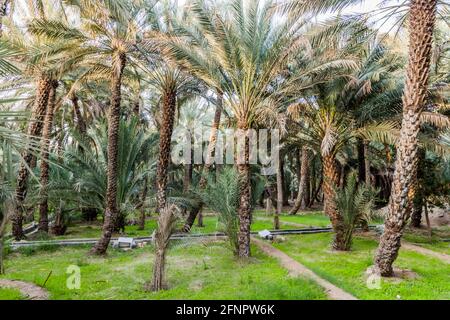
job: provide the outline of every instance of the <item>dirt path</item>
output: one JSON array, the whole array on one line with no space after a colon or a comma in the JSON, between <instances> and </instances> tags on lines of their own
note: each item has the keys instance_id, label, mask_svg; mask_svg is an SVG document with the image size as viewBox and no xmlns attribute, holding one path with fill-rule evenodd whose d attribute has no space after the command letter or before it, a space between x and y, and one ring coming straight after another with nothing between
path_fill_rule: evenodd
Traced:
<instances>
[{"instance_id":1,"label":"dirt path","mask_svg":"<svg viewBox=\"0 0 450 320\"><path fill-rule=\"evenodd\" d=\"M448 255L444 253L442 253L413 244L404 240L402 240L401 244L401 248L408 250L414 251L421 254L436 258L440 260L445 263L450 264L450 255ZM358 237L368 238L376 241L379 242L379 236L377 236L373 234L364 234L366 235L359 234Z\"/></svg>"},{"instance_id":2,"label":"dirt path","mask_svg":"<svg viewBox=\"0 0 450 320\"><path fill-rule=\"evenodd\" d=\"M277 258L282 266L289 271L289 274L293 276L304 276L313 280L324 289L327 295L330 299L337 300L357 300L357 298L341 289L324 279L320 277L312 271L289 256L283 252L277 249L268 243L256 238L252 238L253 243L254 243L264 252L268 255Z\"/></svg>"},{"instance_id":3,"label":"dirt path","mask_svg":"<svg viewBox=\"0 0 450 320\"><path fill-rule=\"evenodd\" d=\"M32 283L22 281L5 279L0 279L0 287L3 287L17 289L20 291L23 296L30 300L48 300L49 294L47 290Z\"/></svg>"},{"instance_id":4,"label":"dirt path","mask_svg":"<svg viewBox=\"0 0 450 320\"><path fill-rule=\"evenodd\" d=\"M444 262L448 264L450 264L450 255L448 255L444 253L437 252L433 250L428 249L408 242L402 241L402 247L408 250L411 250L419 253L437 258Z\"/></svg>"},{"instance_id":5,"label":"dirt path","mask_svg":"<svg viewBox=\"0 0 450 320\"><path fill-rule=\"evenodd\" d=\"M303 228L307 227L311 227L310 226L293 222L285 221L281 221L280 219L280 224L282 224L297 227ZM256 220L263 221L268 221L273 222L273 219L266 217L255 217Z\"/></svg>"}]
</instances>

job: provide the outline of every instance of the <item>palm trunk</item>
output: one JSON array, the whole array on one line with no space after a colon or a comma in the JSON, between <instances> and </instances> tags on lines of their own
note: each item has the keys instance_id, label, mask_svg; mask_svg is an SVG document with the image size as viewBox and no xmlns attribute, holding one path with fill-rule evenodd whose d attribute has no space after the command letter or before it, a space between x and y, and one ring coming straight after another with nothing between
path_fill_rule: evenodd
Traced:
<instances>
[{"instance_id":1,"label":"palm trunk","mask_svg":"<svg viewBox=\"0 0 450 320\"><path fill-rule=\"evenodd\" d=\"M251 215L251 189L250 176L249 153L249 142L248 137L245 137L243 163L238 163L237 167L240 185L238 214L239 220L238 245L239 243L238 256L242 258L250 257L250 237ZM247 132L248 127L243 123L237 125L239 129Z\"/></svg>"},{"instance_id":2,"label":"palm trunk","mask_svg":"<svg viewBox=\"0 0 450 320\"><path fill-rule=\"evenodd\" d=\"M28 184L29 168L32 168L35 157L30 147L22 156L23 160L19 169L16 187L16 209L11 219L12 223L12 234L16 240L20 240L24 238L23 230L22 228L24 208L23 206L27 191ZM32 114L32 119L29 123L27 133L31 137L40 137L42 131L43 121L45 116L51 85L51 79L45 75L41 75L38 81L35 101Z\"/></svg>"},{"instance_id":3,"label":"palm trunk","mask_svg":"<svg viewBox=\"0 0 450 320\"><path fill-rule=\"evenodd\" d=\"M207 181L206 179L210 170L211 166L212 159L214 159L218 133L223 106L223 95L220 91L217 94L217 106L216 106L214 118L210 134L207 155L206 162L203 168L202 176L199 183L199 187L203 190L206 186ZM183 227L183 232L189 232L198 214L199 216L199 221L198 226L203 227L202 215L201 213L203 204L200 204L200 206L192 209L189 214L187 218Z\"/></svg>"},{"instance_id":4,"label":"palm trunk","mask_svg":"<svg viewBox=\"0 0 450 320\"><path fill-rule=\"evenodd\" d=\"M413 206L411 218L411 226L414 228L420 228L421 226L422 215L423 207L423 199L421 195L417 193L413 202Z\"/></svg>"},{"instance_id":5,"label":"palm trunk","mask_svg":"<svg viewBox=\"0 0 450 320\"><path fill-rule=\"evenodd\" d=\"M284 168L285 160L284 158L280 158L281 166L280 168L281 172L281 180L282 186L281 190L282 194L282 205L285 206L289 206L289 197L288 190L286 182L286 177Z\"/></svg>"},{"instance_id":6,"label":"palm trunk","mask_svg":"<svg viewBox=\"0 0 450 320\"><path fill-rule=\"evenodd\" d=\"M436 12L437 0L411 0L409 16L414 18L409 19L409 60L407 69L406 82L403 97L403 117L399 142L398 141L396 164L388 210L388 214L385 224L385 230L381 238L375 258L375 265L378 272L383 276L393 276L393 263L397 256L404 227L410 215L414 196L414 188L410 188L416 176L417 166L418 142L417 138L420 128L420 118L424 105L427 93L433 35Z\"/></svg>"},{"instance_id":7,"label":"palm trunk","mask_svg":"<svg viewBox=\"0 0 450 320\"><path fill-rule=\"evenodd\" d=\"M281 229L280 228L280 221L279 217L282 211L283 205L283 191L282 193L283 184L281 172L281 168L282 164L281 161L277 161L276 181L277 185L277 205L274 217L274 220L273 225L275 230Z\"/></svg>"},{"instance_id":8,"label":"palm trunk","mask_svg":"<svg viewBox=\"0 0 450 320\"><path fill-rule=\"evenodd\" d=\"M429 238L431 242L432 239L432 230L430 220L429 218L428 207L427 199L424 199L424 208L427 227L427 228L429 234Z\"/></svg>"},{"instance_id":9,"label":"palm trunk","mask_svg":"<svg viewBox=\"0 0 450 320\"><path fill-rule=\"evenodd\" d=\"M157 209L160 214L165 206L166 206L167 198L168 171L170 163L171 139L173 130L176 105L176 96L177 94L175 84L174 82L166 87L163 94L162 111L162 124L160 129L159 158L156 177L157 191L156 200L157 198Z\"/></svg>"},{"instance_id":10,"label":"palm trunk","mask_svg":"<svg viewBox=\"0 0 450 320\"><path fill-rule=\"evenodd\" d=\"M338 185L339 181L339 174L336 161L333 155L328 155L323 157L323 173L324 177L323 181L324 203L324 208L325 214L329 216L335 235L333 243L333 249L338 250L346 250L345 240L343 219L337 210L335 199L335 189Z\"/></svg>"},{"instance_id":11,"label":"palm trunk","mask_svg":"<svg viewBox=\"0 0 450 320\"><path fill-rule=\"evenodd\" d=\"M52 87L50 91L46 115L45 115L43 131L42 133L41 164L40 182L41 186L39 210L39 221L38 230L48 233L48 194L49 172L49 163L50 141L53 124L53 121L55 106L56 89L58 85L58 83L55 79L52 83Z\"/></svg>"},{"instance_id":12,"label":"palm trunk","mask_svg":"<svg viewBox=\"0 0 450 320\"><path fill-rule=\"evenodd\" d=\"M7 212L3 212L3 216L1 213L0 216L1 219L0 224L0 275L4 274L5 273L4 262L4 236L8 219L8 214Z\"/></svg>"},{"instance_id":13,"label":"palm trunk","mask_svg":"<svg viewBox=\"0 0 450 320\"><path fill-rule=\"evenodd\" d=\"M364 175L366 185L368 186L372 185L371 176L370 166L369 153L369 142L365 140L364 143L364 149L363 147L364 153L364 160L365 166L364 164L365 172L365 177Z\"/></svg>"},{"instance_id":14,"label":"palm trunk","mask_svg":"<svg viewBox=\"0 0 450 320\"><path fill-rule=\"evenodd\" d=\"M140 95L137 95L136 100L134 103L133 110L133 114L138 118L140 118Z\"/></svg>"},{"instance_id":15,"label":"palm trunk","mask_svg":"<svg viewBox=\"0 0 450 320\"><path fill-rule=\"evenodd\" d=\"M145 228L146 217L145 208L145 200L147 196L148 190L148 180L147 176L144 180L144 185L143 190L141 196L141 201L139 205L140 217L139 216L138 230L144 230Z\"/></svg>"},{"instance_id":16,"label":"palm trunk","mask_svg":"<svg viewBox=\"0 0 450 320\"><path fill-rule=\"evenodd\" d=\"M309 158L307 146L303 146L301 150L301 159L300 170L299 185L297 197L296 201L292 209L289 214L293 215L296 214L301 207L305 208L309 203L309 192L310 194L309 185L310 181L309 180Z\"/></svg>"},{"instance_id":17,"label":"palm trunk","mask_svg":"<svg viewBox=\"0 0 450 320\"><path fill-rule=\"evenodd\" d=\"M74 93L71 98L72 104L73 104L75 119L76 126L78 130L81 135L85 135L86 133L87 127L86 129L86 124L80 110L79 103L79 101L76 95Z\"/></svg>"},{"instance_id":18,"label":"palm trunk","mask_svg":"<svg viewBox=\"0 0 450 320\"><path fill-rule=\"evenodd\" d=\"M121 96L121 89L122 77L126 62L126 57L125 53L118 53L113 58L115 66L112 74L111 85L111 100L108 121L108 141L107 152L108 156L107 163L107 179L106 202L106 207L103 226L102 235L92 250L93 254L101 255L106 253L115 226L115 222L119 214L117 204L117 187L118 165L118 151L120 118Z\"/></svg>"},{"instance_id":19,"label":"palm trunk","mask_svg":"<svg viewBox=\"0 0 450 320\"><path fill-rule=\"evenodd\" d=\"M162 249L156 250L155 255L154 270L152 275L151 288L147 288L149 289L156 292L161 290L165 288L165 268L166 252L166 248Z\"/></svg>"},{"instance_id":20,"label":"palm trunk","mask_svg":"<svg viewBox=\"0 0 450 320\"><path fill-rule=\"evenodd\" d=\"M363 139L359 138L357 140L357 147L358 167L358 178L359 182L365 181L366 176L366 160L365 162L366 157L365 156L364 143Z\"/></svg>"},{"instance_id":21,"label":"palm trunk","mask_svg":"<svg viewBox=\"0 0 450 320\"><path fill-rule=\"evenodd\" d=\"M4 261L4 236L0 234L0 275L1 275L5 274Z\"/></svg>"},{"instance_id":22,"label":"palm trunk","mask_svg":"<svg viewBox=\"0 0 450 320\"><path fill-rule=\"evenodd\" d=\"M66 221L65 222L61 201L59 206L56 210L55 219L54 224L53 224L51 229L51 233L57 236L60 236L65 234L67 228Z\"/></svg>"}]
</instances>

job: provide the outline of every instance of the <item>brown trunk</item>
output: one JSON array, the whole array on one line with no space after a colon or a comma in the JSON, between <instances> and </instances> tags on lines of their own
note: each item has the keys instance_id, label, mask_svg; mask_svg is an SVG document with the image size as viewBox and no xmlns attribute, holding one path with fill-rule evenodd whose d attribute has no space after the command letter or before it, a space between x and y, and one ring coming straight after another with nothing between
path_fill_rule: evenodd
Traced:
<instances>
[{"instance_id":1,"label":"brown trunk","mask_svg":"<svg viewBox=\"0 0 450 320\"><path fill-rule=\"evenodd\" d=\"M162 113L162 121L160 131L159 154L159 158L156 177L157 193L156 197L157 201L157 209L159 213L166 206L167 198L168 171L170 163L171 139L173 130L176 107L176 84L174 83L168 85L163 92Z\"/></svg>"},{"instance_id":2,"label":"brown trunk","mask_svg":"<svg viewBox=\"0 0 450 320\"><path fill-rule=\"evenodd\" d=\"M152 281L146 285L146 289L153 291L158 291L166 288L165 277L165 259L167 250L177 217L174 210L178 210L176 206L167 206L161 209L158 219L158 227L155 233L154 239L155 247L155 259L153 269Z\"/></svg>"},{"instance_id":3,"label":"brown trunk","mask_svg":"<svg viewBox=\"0 0 450 320\"><path fill-rule=\"evenodd\" d=\"M308 149L305 145L301 150L301 160L300 169L299 186L298 191L297 198L293 207L289 214L293 215L296 214L299 209L302 208L304 209L309 203L309 192L310 194L309 185L310 181L309 180L309 160Z\"/></svg>"},{"instance_id":4,"label":"brown trunk","mask_svg":"<svg viewBox=\"0 0 450 320\"><path fill-rule=\"evenodd\" d=\"M56 89L59 83L55 80L52 81L52 85L49 96L47 109L44 121L44 124L42 134L42 138L40 176L40 182L41 186L39 210L39 221L38 230L48 233L48 194L49 172L49 162L50 143L53 121L55 107Z\"/></svg>"},{"instance_id":5,"label":"brown trunk","mask_svg":"<svg viewBox=\"0 0 450 320\"><path fill-rule=\"evenodd\" d=\"M148 288L152 291L159 291L165 288L166 287L165 280L165 264L166 252L166 248L161 248L155 252L155 260L153 268L153 273L151 285L151 288Z\"/></svg>"},{"instance_id":6,"label":"brown trunk","mask_svg":"<svg viewBox=\"0 0 450 320\"><path fill-rule=\"evenodd\" d=\"M108 156L107 163L107 179L106 202L106 209L104 215L104 220L103 224L102 235L92 250L93 254L101 255L106 253L115 225L115 221L119 216L117 204L117 189L118 163L118 151L120 118L121 96L121 89L122 77L126 62L126 57L125 53L118 53L113 58L115 64L111 81L111 100L108 118L108 141L107 152Z\"/></svg>"},{"instance_id":7,"label":"brown trunk","mask_svg":"<svg viewBox=\"0 0 450 320\"><path fill-rule=\"evenodd\" d=\"M425 216L426 220L427 228L429 235L430 242L432 239L432 230L429 217L428 209L428 205L426 200L426 198L424 202Z\"/></svg>"},{"instance_id":8,"label":"brown trunk","mask_svg":"<svg viewBox=\"0 0 450 320\"><path fill-rule=\"evenodd\" d=\"M143 190L141 196L141 201L139 205L138 210L140 210L140 214L138 226L138 230L144 230L145 228L146 217L145 208L145 200L147 196L148 190L148 180L147 176L144 180L144 185Z\"/></svg>"},{"instance_id":9,"label":"brown trunk","mask_svg":"<svg viewBox=\"0 0 450 320\"><path fill-rule=\"evenodd\" d=\"M276 177L277 189L277 203L273 224L275 230L281 229L280 228L280 220L279 216L281 215L283 206L283 191L282 193L283 184L281 172L281 168L282 164L278 158L277 165Z\"/></svg>"},{"instance_id":10,"label":"brown trunk","mask_svg":"<svg viewBox=\"0 0 450 320\"><path fill-rule=\"evenodd\" d=\"M133 111L134 115L138 118L140 118L140 96L138 95L135 102L134 101Z\"/></svg>"},{"instance_id":11,"label":"brown trunk","mask_svg":"<svg viewBox=\"0 0 450 320\"><path fill-rule=\"evenodd\" d=\"M65 223L63 214L61 204L60 205L56 211L54 224L53 225L51 228L51 233L57 236L60 236L65 234L67 227Z\"/></svg>"},{"instance_id":12,"label":"brown trunk","mask_svg":"<svg viewBox=\"0 0 450 320\"><path fill-rule=\"evenodd\" d=\"M249 142L248 137L245 138L243 163L237 164L240 186L239 194L240 194L238 211L239 223L238 242L239 246L238 255L241 258L245 258L250 256L250 237L251 215L251 189L250 176L249 153ZM244 124L238 124L238 128L245 131L249 128Z\"/></svg>"},{"instance_id":13,"label":"brown trunk","mask_svg":"<svg viewBox=\"0 0 450 320\"><path fill-rule=\"evenodd\" d=\"M0 213L0 262L0 275L1 275L5 273L4 264L4 237L8 220L8 214L7 210L4 210L4 212Z\"/></svg>"},{"instance_id":14,"label":"brown trunk","mask_svg":"<svg viewBox=\"0 0 450 320\"><path fill-rule=\"evenodd\" d=\"M12 234L16 240L20 240L24 238L23 230L22 228L24 207L23 206L27 191L29 171L29 168L32 168L35 156L33 154L31 148L23 153L23 161L20 166L18 173L16 188L16 209L11 219L12 223ZM49 94L51 87L51 79L45 75L41 75L38 81L37 86L36 96L32 113L32 119L29 123L27 133L31 137L41 137L43 122L46 112Z\"/></svg>"},{"instance_id":15,"label":"brown trunk","mask_svg":"<svg viewBox=\"0 0 450 320\"><path fill-rule=\"evenodd\" d=\"M266 209L266 215L271 216L272 214L273 209L272 206L272 200L269 196L265 201Z\"/></svg>"},{"instance_id":16,"label":"brown trunk","mask_svg":"<svg viewBox=\"0 0 450 320\"><path fill-rule=\"evenodd\" d=\"M335 199L335 189L339 182L339 175L336 161L333 155L328 155L323 157L323 173L324 177L323 181L324 203L324 208L325 214L329 216L335 235L333 245L333 249L338 250L346 250L345 238L344 231L343 219L337 210Z\"/></svg>"},{"instance_id":17,"label":"brown trunk","mask_svg":"<svg viewBox=\"0 0 450 320\"><path fill-rule=\"evenodd\" d=\"M372 185L371 176L370 166L369 153L369 143L368 141L364 141L364 160L365 166L364 164L365 172L365 182L367 186L368 186Z\"/></svg>"},{"instance_id":18,"label":"brown trunk","mask_svg":"<svg viewBox=\"0 0 450 320\"><path fill-rule=\"evenodd\" d=\"M422 213L423 205L423 200L417 193L413 203L413 207L411 217L411 226L414 228L420 228L421 226Z\"/></svg>"},{"instance_id":19,"label":"brown trunk","mask_svg":"<svg viewBox=\"0 0 450 320\"><path fill-rule=\"evenodd\" d=\"M203 190L206 186L207 181L206 179L210 170L212 160L215 156L215 150L222 111L223 105L223 95L220 91L217 94L217 106L216 106L214 118L210 134L207 155L201 178L198 186ZM203 227L203 218L201 213L202 209L202 204L197 208L193 208L190 212L188 216L182 229L185 232L189 232L198 214L199 215L198 224L199 227Z\"/></svg>"},{"instance_id":20,"label":"brown trunk","mask_svg":"<svg viewBox=\"0 0 450 320\"><path fill-rule=\"evenodd\" d=\"M75 117L75 122L78 130L81 135L85 135L87 129L86 124L80 110L79 103L79 101L76 95L74 93L71 98L72 103L73 105Z\"/></svg>"},{"instance_id":21,"label":"brown trunk","mask_svg":"<svg viewBox=\"0 0 450 320\"><path fill-rule=\"evenodd\" d=\"M414 17L409 20L409 60L406 75L406 82L403 97L403 117L399 141L397 148L397 156L390 200L388 207L388 215L385 222L385 230L381 238L375 258L375 265L378 272L383 276L393 276L393 263L397 257L400 246L400 242L404 227L410 215L414 196L414 189L412 185L416 176L417 167L418 141L417 137L420 129L420 117L426 100L434 28L437 2L436 0L411 0L409 17Z\"/></svg>"},{"instance_id":22,"label":"brown trunk","mask_svg":"<svg viewBox=\"0 0 450 320\"><path fill-rule=\"evenodd\" d=\"M4 239L3 235L0 235L0 275L1 275L5 274L4 261Z\"/></svg>"},{"instance_id":23,"label":"brown trunk","mask_svg":"<svg viewBox=\"0 0 450 320\"><path fill-rule=\"evenodd\" d=\"M285 162L284 157L282 158L280 158L281 166L280 171L281 169L281 176L282 190L281 188L282 196L282 205L285 206L289 206L289 194L286 182L286 177L284 168Z\"/></svg>"}]
</instances>

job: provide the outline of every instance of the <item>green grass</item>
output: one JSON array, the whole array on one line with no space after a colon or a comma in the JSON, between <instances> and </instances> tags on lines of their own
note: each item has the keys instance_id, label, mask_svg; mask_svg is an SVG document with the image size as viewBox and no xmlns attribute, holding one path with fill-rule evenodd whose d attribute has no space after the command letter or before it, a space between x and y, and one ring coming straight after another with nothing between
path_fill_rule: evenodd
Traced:
<instances>
[{"instance_id":1,"label":"green grass","mask_svg":"<svg viewBox=\"0 0 450 320\"><path fill-rule=\"evenodd\" d=\"M283 216L281 217L281 221L286 221L301 224L310 227L325 227L330 226L330 221L328 216L326 216L322 213L318 213L314 214L307 214L301 215L287 216Z\"/></svg>"},{"instance_id":2,"label":"green grass","mask_svg":"<svg viewBox=\"0 0 450 320\"><path fill-rule=\"evenodd\" d=\"M92 223L80 222L82 223L72 224L68 227L65 235L56 237L54 236L49 236L41 237L40 235L36 235L29 240L65 239L86 238L97 238L101 235L102 225L100 220ZM284 215L280 216L280 229L292 229L297 227L292 225L283 223L284 222L292 222L302 224L306 226L325 226L329 225L329 221L328 217L321 214L310 214L302 216L290 216ZM125 232L122 236L136 237L147 236L151 235L157 226L157 222L155 218L146 220L145 229L139 231L136 225L125 226ZM205 216L203 219L204 223L204 227L198 227L196 221L192 228L191 233L195 234L204 233L211 233L220 232L221 228L218 223L217 216ZM273 217L256 213L254 217L261 217L265 220L254 219L251 228L252 231L260 231L265 229L272 230L273 228ZM113 236L119 236L119 234L115 234Z\"/></svg>"},{"instance_id":3,"label":"green grass","mask_svg":"<svg viewBox=\"0 0 450 320\"><path fill-rule=\"evenodd\" d=\"M19 290L10 288L0 288L0 300L19 300L23 299L23 296Z\"/></svg>"},{"instance_id":4,"label":"green grass","mask_svg":"<svg viewBox=\"0 0 450 320\"><path fill-rule=\"evenodd\" d=\"M441 228L433 229L431 240L427 230L423 229L417 230L407 229L404 234L403 238L407 241L425 248L450 255L450 242L445 242L441 240L450 238L450 229L443 227L439 227Z\"/></svg>"},{"instance_id":5,"label":"green grass","mask_svg":"<svg viewBox=\"0 0 450 320\"><path fill-rule=\"evenodd\" d=\"M144 283L150 279L153 260L153 248L149 246L131 251L110 250L106 258L87 256L88 247L62 248L56 251L37 251L30 255L15 253L8 255L6 261L7 275L2 277L29 281L41 286L50 272L52 273L45 287L51 293L51 299L324 299L325 295L320 287L308 280L301 278L291 278L276 260L261 253L256 247L252 247L253 256L248 262L240 262L234 259L224 242L209 243L175 242L168 255L167 269L169 289L158 293L150 293L143 291ZM67 268L71 265L78 265L81 271L81 288L77 290L70 290L65 286L68 277ZM11 293L0 292L0 299L8 299L12 297Z\"/></svg>"},{"instance_id":6,"label":"green grass","mask_svg":"<svg viewBox=\"0 0 450 320\"><path fill-rule=\"evenodd\" d=\"M281 223L286 222L294 223L303 225L305 227L325 227L330 226L330 221L328 216L324 215L324 213L319 211L317 212L311 212L300 212L295 215L289 215L288 212L284 212L280 215L280 219ZM264 210L255 210L254 212L256 216L263 217L268 217ZM285 225L291 228L295 228L295 226L289 225Z\"/></svg>"},{"instance_id":7,"label":"green grass","mask_svg":"<svg viewBox=\"0 0 450 320\"><path fill-rule=\"evenodd\" d=\"M389 280L381 279L381 289L369 289L366 283L365 271L373 264L373 258L377 243L370 239L354 238L353 252L334 252L329 249L333 234L310 234L312 235L292 236L288 237L286 242L273 245L313 270L319 275L361 299L397 299L399 295L401 299L450 299L450 266L437 259L406 250L401 250L394 266L404 269L409 269L418 274L417 279Z\"/></svg>"}]
</instances>

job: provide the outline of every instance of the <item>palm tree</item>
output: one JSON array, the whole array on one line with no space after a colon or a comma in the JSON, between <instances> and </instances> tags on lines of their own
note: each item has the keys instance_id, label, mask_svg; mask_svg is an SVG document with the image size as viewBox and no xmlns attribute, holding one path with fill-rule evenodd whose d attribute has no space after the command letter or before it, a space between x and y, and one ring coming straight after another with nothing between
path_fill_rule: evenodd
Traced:
<instances>
[{"instance_id":1,"label":"palm tree","mask_svg":"<svg viewBox=\"0 0 450 320\"><path fill-rule=\"evenodd\" d=\"M41 188L41 194L40 196L41 200L39 206L39 221L38 230L48 232L48 194L49 170L49 161L50 143L53 120L55 108L56 90L58 85L58 82L54 80L52 82L48 100L48 104L47 109L44 120L42 135L42 140L41 157L42 155L40 170L41 168L40 178Z\"/></svg>"},{"instance_id":2,"label":"palm tree","mask_svg":"<svg viewBox=\"0 0 450 320\"><path fill-rule=\"evenodd\" d=\"M117 180L118 134L121 111L121 87L125 69L127 62L133 65L132 55L148 45L148 41L142 39L141 33L145 30L143 24L147 20L138 18L141 9L128 0L119 1L86 1L81 3L76 1L69 3L78 7L85 30L74 28L60 21L37 19L30 25L34 33L44 35L52 39L75 40L82 43L79 49L79 54L87 68L82 78L108 78L111 92L108 117L108 171L106 203L102 236L90 252L94 254L104 254L107 250L118 214L117 199ZM107 61L111 65L104 65L102 61ZM96 39L103 39L101 42Z\"/></svg>"},{"instance_id":3,"label":"palm tree","mask_svg":"<svg viewBox=\"0 0 450 320\"><path fill-rule=\"evenodd\" d=\"M418 141L418 135L420 127L420 120L427 94L428 81L431 65L432 47L438 0L410 0L408 4L403 3L399 6L395 6L387 15L389 17L401 11L399 7L408 5L409 9L407 13L409 25L409 47L408 60L403 97L403 115L400 141L397 146L397 156L387 219L385 223L385 231L381 239L375 258L376 270L383 276L393 276L393 270L392 265L398 255L403 229L411 213L414 196L414 191L413 187L417 169ZM322 1L312 1L304 2L290 1L286 8L290 9L297 14L305 11L314 12L325 12L331 9L342 8L361 1L356 0ZM405 15L398 21L405 21Z\"/></svg>"},{"instance_id":4,"label":"palm tree","mask_svg":"<svg viewBox=\"0 0 450 320\"><path fill-rule=\"evenodd\" d=\"M21 240L24 236L22 226L23 220L22 207L26 196L29 171L29 168L33 167L34 157L30 150L26 150L22 156L23 160L17 176L16 193L16 210L11 218L12 222L12 233L16 240ZM47 106L49 96L51 89L51 80L47 75L43 74L39 79L37 85L35 101L32 114L32 121L29 122L27 132L27 136L38 137L41 135L42 128Z\"/></svg>"},{"instance_id":5,"label":"palm tree","mask_svg":"<svg viewBox=\"0 0 450 320\"><path fill-rule=\"evenodd\" d=\"M310 184L309 177L309 150L306 145L302 146L298 159L299 159L300 173L298 177L299 179L299 185L297 197L293 207L289 213L291 215L296 214L301 207L305 208L309 203L309 192L310 194L309 185Z\"/></svg>"},{"instance_id":6,"label":"palm tree","mask_svg":"<svg viewBox=\"0 0 450 320\"><path fill-rule=\"evenodd\" d=\"M244 132L251 128L259 121L276 118L278 105L274 98L274 92L270 90L270 85L275 83L278 75L286 68L289 58L301 46L299 43L298 26L289 18L273 28L269 27L276 16L272 1L261 3L257 1L249 1L246 6L237 0L232 2L229 14L225 17L216 12L209 18L209 10L199 3L192 4L193 22L199 31L202 40L199 44L191 38L183 39L177 38L172 44L172 53L180 65L189 70L212 88L223 88L222 92L231 108L235 118L236 127ZM250 257L251 190L250 185L249 140L246 136L243 150L241 156L243 162L236 164L241 184L240 190L239 221L239 257ZM216 66L221 66L221 72L217 72Z\"/></svg>"},{"instance_id":7,"label":"palm tree","mask_svg":"<svg viewBox=\"0 0 450 320\"><path fill-rule=\"evenodd\" d=\"M368 222L372 215L376 195L379 191L364 183L358 183L357 175L356 172L351 172L348 176L345 184L342 189L336 190L335 200L337 209L343 218L344 234L344 244L345 250L350 250L352 243L352 238L355 227L363 221Z\"/></svg>"},{"instance_id":8,"label":"palm tree","mask_svg":"<svg viewBox=\"0 0 450 320\"><path fill-rule=\"evenodd\" d=\"M393 276L393 270L392 265L398 254L403 229L411 213L414 194L412 184L416 175L418 156L418 135L420 127L420 118L427 94L428 79L430 68L432 43L436 16L437 0L411 0L409 12L409 59L406 74L406 80L403 98L403 117L399 143L397 147L397 155L391 195L389 203L388 215L385 222L385 230L381 238L375 258L375 265L378 272L383 276Z\"/></svg>"},{"instance_id":9,"label":"palm tree","mask_svg":"<svg viewBox=\"0 0 450 320\"><path fill-rule=\"evenodd\" d=\"M30 26L24 29L15 27L12 21L8 20L8 33L3 35L3 39L8 43L7 47L15 51L15 56L13 60L20 70L17 74L18 78L11 80L17 83L13 86L17 89L29 90L29 84L33 83L36 91L32 111L31 119L27 126L27 135L40 139L42 130L53 79L58 79L78 62L76 53L70 57L65 56L63 52L69 47L73 46L73 42L61 41L54 41L50 39L46 39L35 34ZM12 217L13 234L16 239L20 239L24 237L22 229L23 211L23 207L28 185L29 169L36 165L36 159L31 149L23 151L21 166L18 173L16 188L15 212ZM60 19L64 15L61 11L59 6L46 6L40 5L38 11L30 2L30 20L38 16L42 19L47 19L46 14L53 19ZM10 73L15 70L8 69Z\"/></svg>"},{"instance_id":10,"label":"palm tree","mask_svg":"<svg viewBox=\"0 0 450 320\"><path fill-rule=\"evenodd\" d=\"M4 257L4 238L7 228L15 209L14 203L15 199L16 168L15 164L21 160L20 154L25 150L30 151L35 155L39 156L39 142L33 139L22 132L11 126L11 118L15 119L18 124L25 124L28 120L29 116L26 112L10 111L0 111L0 148L1 152L0 163L0 203L2 204L0 208L0 274L3 274L5 271L3 263Z\"/></svg>"}]
</instances>

